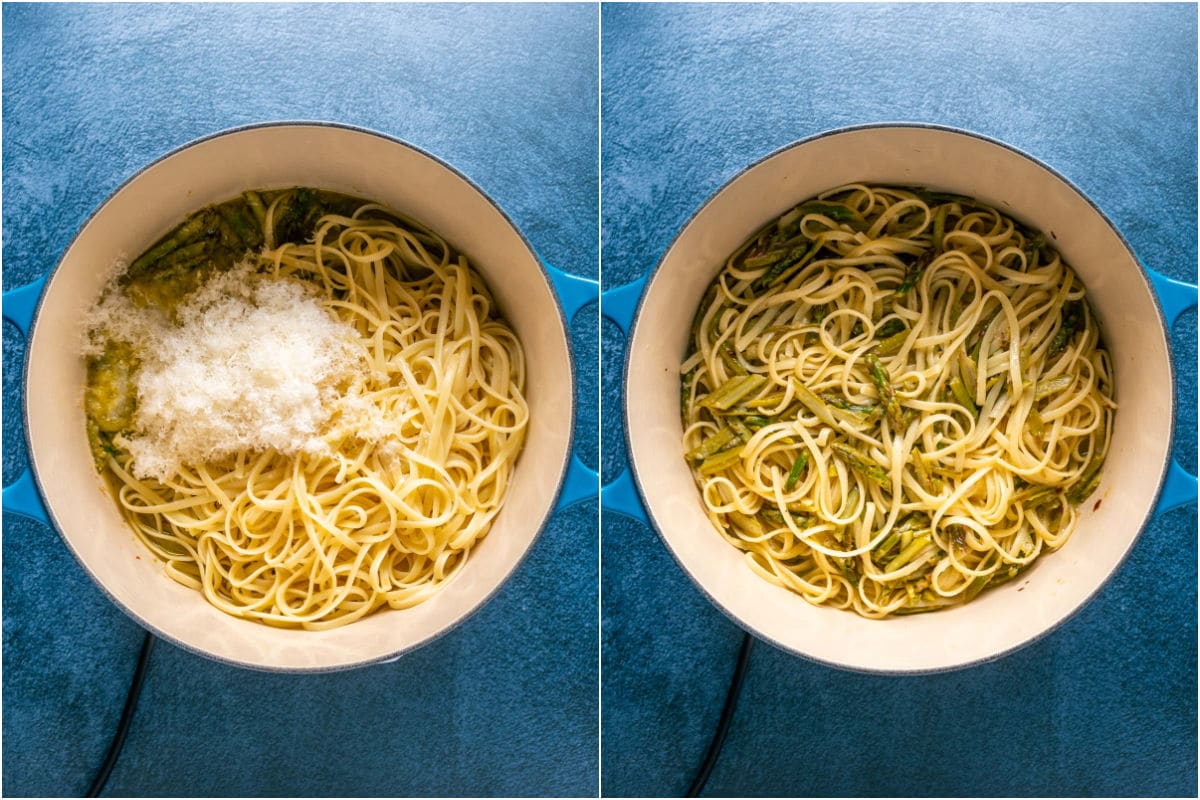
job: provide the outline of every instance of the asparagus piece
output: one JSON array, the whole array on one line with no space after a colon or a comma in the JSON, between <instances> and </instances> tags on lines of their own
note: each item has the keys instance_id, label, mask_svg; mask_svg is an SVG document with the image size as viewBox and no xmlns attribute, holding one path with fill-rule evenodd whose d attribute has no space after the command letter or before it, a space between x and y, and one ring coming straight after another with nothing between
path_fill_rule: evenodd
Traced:
<instances>
[{"instance_id":1,"label":"asparagus piece","mask_svg":"<svg viewBox=\"0 0 1200 800\"><path fill-rule=\"evenodd\" d=\"M1027 417L1027 422L1032 433L1036 436L1040 438L1045 435L1045 423L1036 406L1032 406Z\"/></svg>"},{"instance_id":2,"label":"asparagus piece","mask_svg":"<svg viewBox=\"0 0 1200 800\"><path fill-rule=\"evenodd\" d=\"M1091 457L1088 465L1078 481L1073 485L1067 494L1068 500L1076 505L1080 504L1098 488L1103 458L1098 447Z\"/></svg>"},{"instance_id":3,"label":"asparagus piece","mask_svg":"<svg viewBox=\"0 0 1200 800\"><path fill-rule=\"evenodd\" d=\"M265 224L266 212L266 208L261 198L257 192L251 190L242 193L248 207L254 216L259 226L261 236L261 230Z\"/></svg>"},{"instance_id":4,"label":"asparagus piece","mask_svg":"<svg viewBox=\"0 0 1200 800\"><path fill-rule=\"evenodd\" d=\"M869 367L872 380L876 387L884 404L888 419L892 423L893 431L898 433L905 427L901 405L892 385L886 369L878 357L871 353L867 353L865 357Z\"/></svg>"},{"instance_id":5,"label":"asparagus piece","mask_svg":"<svg viewBox=\"0 0 1200 800\"><path fill-rule=\"evenodd\" d=\"M1041 399L1045 397L1058 392L1070 386L1074 381L1074 376L1070 375L1061 375L1061 376L1036 383L1034 393L1035 399Z\"/></svg>"},{"instance_id":6,"label":"asparagus piece","mask_svg":"<svg viewBox=\"0 0 1200 800\"><path fill-rule=\"evenodd\" d=\"M799 480L803 472L808 461L808 454L806 450L801 450L794 461L786 480L784 488L785 492L791 492Z\"/></svg>"},{"instance_id":7,"label":"asparagus piece","mask_svg":"<svg viewBox=\"0 0 1200 800\"><path fill-rule=\"evenodd\" d=\"M241 205L232 202L220 205L216 208L226 223L233 231L244 246L249 249L257 249L262 243L262 237L261 230L252 220Z\"/></svg>"},{"instance_id":8,"label":"asparagus piece","mask_svg":"<svg viewBox=\"0 0 1200 800\"><path fill-rule=\"evenodd\" d=\"M907 333L906 327L900 319L892 318L876 328L875 337L878 340L884 340L899 333Z\"/></svg>"},{"instance_id":9,"label":"asparagus piece","mask_svg":"<svg viewBox=\"0 0 1200 800\"><path fill-rule=\"evenodd\" d=\"M836 441L832 446L833 450L842 456L849 466L863 477L874 482L882 488L891 489L891 480L886 470L850 446Z\"/></svg>"},{"instance_id":10,"label":"asparagus piece","mask_svg":"<svg viewBox=\"0 0 1200 800\"><path fill-rule=\"evenodd\" d=\"M1081 301L1071 301L1064 306L1060 328L1052 339L1047 355L1048 362L1062 353L1071 339L1084 322L1084 314Z\"/></svg>"},{"instance_id":11,"label":"asparagus piece","mask_svg":"<svg viewBox=\"0 0 1200 800\"><path fill-rule=\"evenodd\" d=\"M765 532L760 522L756 519L736 511L730 511L728 516L732 525L752 537L762 537Z\"/></svg>"},{"instance_id":12,"label":"asparagus piece","mask_svg":"<svg viewBox=\"0 0 1200 800\"><path fill-rule=\"evenodd\" d=\"M775 284L793 267L799 264L812 249L809 245L803 243L788 252L786 256L781 259L757 280L754 285L755 289L761 291Z\"/></svg>"},{"instance_id":13,"label":"asparagus piece","mask_svg":"<svg viewBox=\"0 0 1200 800\"><path fill-rule=\"evenodd\" d=\"M866 405L856 404L851 402L842 396L834 393L821 393L820 398L833 408L854 413L860 416L869 416L875 414L880 406L874 405Z\"/></svg>"},{"instance_id":14,"label":"asparagus piece","mask_svg":"<svg viewBox=\"0 0 1200 800\"><path fill-rule=\"evenodd\" d=\"M900 553L887 564L885 568L885 572L891 572L904 566L910 562L931 543L931 535L925 534L920 536L914 537L907 547L903 548Z\"/></svg>"},{"instance_id":15,"label":"asparagus piece","mask_svg":"<svg viewBox=\"0 0 1200 800\"><path fill-rule=\"evenodd\" d=\"M925 270L933 260L936 254L934 248L929 248L922 253L915 261L906 266L904 279L897 290L897 295L904 295L914 287L919 281Z\"/></svg>"},{"instance_id":16,"label":"asparagus piece","mask_svg":"<svg viewBox=\"0 0 1200 800\"><path fill-rule=\"evenodd\" d=\"M943 204L934 212L933 227L933 245L935 252L939 254L944 251L945 222L949 210L947 205Z\"/></svg>"},{"instance_id":17,"label":"asparagus piece","mask_svg":"<svg viewBox=\"0 0 1200 800\"><path fill-rule=\"evenodd\" d=\"M987 584L992 576L990 575L976 576L968 585L966 589L963 593L963 603L972 600Z\"/></svg>"},{"instance_id":18,"label":"asparagus piece","mask_svg":"<svg viewBox=\"0 0 1200 800\"><path fill-rule=\"evenodd\" d=\"M933 477L930 473L923 454L915 449L912 452L912 461L918 482L925 490L931 494L940 494L943 488L943 484L940 478Z\"/></svg>"},{"instance_id":19,"label":"asparagus piece","mask_svg":"<svg viewBox=\"0 0 1200 800\"><path fill-rule=\"evenodd\" d=\"M801 216L812 214L819 214L838 222L861 221L861 217L854 211L844 204L824 201L809 201L798 206L796 210L800 212Z\"/></svg>"},{"instance_id":20,"label":"asparagus piece","mask_svg":"<svg viewBox=\"0 0 1200 800\"><path fill-rule=\"evenodd\" d=\"M881 356L890 356L900 351L908 337L909 331L905 329L879 342L874 348L875 354Z\"/></svg>"},{"instance_id":21,"label":"asparagus piece","mask_svg":"<svg viewBox=\"0 0 1200 800\"><path fill-rule=\"evenodd\" d=\"M740 459L744 446L740 444L716 453L704 459L698 468L701 475L710 475L725 470L735 465Z\"/></svg>"},{"instance_id":22,"label":"asparagus piece","mask_svg":"<svg viewBox=\"0 0 1200 800\"><path fill-rule=\"evenodd\" d=\"M957 375L950 380L950 388L955 398L970 414L974 418L978 417L979 411L963 382Z\"/></svg>"},{"instance_id":23,"label":"asparagus piece","mask_svg":"<svg viewBox=\"0 0 1200 800\"><path fill-rule=\"evenodd\" d=\"M702 441L700 445L687 454L691 460L705 459L727 447L738 438L734 431L727 427L724 427Z\"/></svg>"},{"instance_id":24,"label":"asparagus piece","mask_svg":"<svg viewBox=\"0 0 1200 800\"><path fill-rule=\"evenodd\" d=\"M200 212L179 225L156 244L136 259L130 266L126 274L132 276L142 271L149 265L187 243L205 231L212 221L210 214L205 212Z\"/></svg>"},{"instance_id":25,"label":"asparagus piece","mask_svg":"<svg viewBox=\"0 0 1200 800\"><path fill-rule=\"evenodd\" d=\"M894 530L880 545L876 547L873 553L876 558L881 559L887 556L890 551L900 542L900 534Z\"/></svg>"},{"instance_id":26,"label":"asparagus piece","mask_svg":"<svg viewBox=\"0 0 1200 800\"><path fill-rule=\"evenodd\" d=\"M1045 242L1045 238L1043 234L1039 233L1027 241L1023 251L1026 258L1026 268L1033 268L1035 258L1039 253Z\"/></svg>"},{"instance_id":27,"label":"asparagus piece","mask_svg":"<svg viewBox=\"0 0 1200 800\"><path fill-rule=\"evenodd\" d=\"M727 381L720 387L698 402L698 406L727 410L742 398L762 387L766 382L766 378L761 375L745 375L732 378Z\"/></svg>"},{"instance_id":28,"label":"asparagus piece","mask_svg":"<svg viewBox=\"0 0 1200 800\"><path fill-rule=\"evenodd\" d=\"M798 380L795 384L797 398L801 403L814 413L821 422L830 427L836 427L836 421L828 405Z\"/></svg>"},{"instance_id":29,"label":"asparagus piece","mask_svg":"<svg viewBox=\"0 0 1200 800\"><path fill-rule=\"evenodd\" d=\"M782 249L768 251L768 252L760 254L746 257L743 262L743 266L749 269L755 269L761 267L765 267L775 263L790 251Z\"/></svg>"}]
</instances>

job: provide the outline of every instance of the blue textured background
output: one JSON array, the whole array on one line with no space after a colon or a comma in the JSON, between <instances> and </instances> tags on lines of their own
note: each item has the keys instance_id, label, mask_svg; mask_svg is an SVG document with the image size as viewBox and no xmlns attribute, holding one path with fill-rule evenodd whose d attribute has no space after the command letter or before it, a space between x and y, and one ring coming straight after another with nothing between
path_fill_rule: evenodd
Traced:
<instances>
[{"instance_id":1,"label":"blue textured background","mask_svg":"<svg viewBox=\"0 0 1200 800\"><path fill-rule=\"evenodd\" d=\"M603 284L610 289L650 270L693 210L741 168L795 139L834 127L871 121L920 120L965 127L1010 142L1054 166L1089 194L1123 231L1145 264L1174 278L1196 281L1196 10L1194 6L904 5L605 6L602 10L602 186ZM988 666L930 677L872 677L823 668L759 643L754 648L740 705L706 793L717 795L1117 795L1196 795L1196 509L1194 505L1155 519L1107 589L1064 627L1032 646ZM606 795L681 794L708 746L742 633L699 594L649 528L608 512L603 518L602 786ZM1174 337L1180 384L1177 454L1190 471L1196 468L1196 317L1192 311L1177 324ZM620 404L621 335L606 321L603 336L604 408ZM623 432L614 414L605 413L601 447L605 477L614 478L624 457Z\"/></svg>"},{"instance_id":2,"label":"blue textured background","mask_svg":"<svg viewBox=\"0 0 1200 800\"><path fill-rule=\"evenodd\" d=\"M196 137L235 125L274 119L327 119L365 126L406 139L444 158L471 177L506 210L544 258L567 271L597 278L597 10L595 6L121 6L6 5L3 10L3 284L7 290L47 272L82 221L119 183L148 161ZM107 789L113 795L595 795L597 780L597 695L596 504L591 502L557 514L512 580L480 612L451 634L393 664L322 676L267 675L218 665L161 643L154 653L134 727ZM3 788L6 795L82 794L99 764L116 724L142 632L92 586L53 531L21 517L4 516ZM585 462L597 465L597 324L594 304L573 326L581 399L578 446ZM14 328L4 327L3 481L14 481L23 464L19 375L24 347Z\"/></svg>"}]
</instances>

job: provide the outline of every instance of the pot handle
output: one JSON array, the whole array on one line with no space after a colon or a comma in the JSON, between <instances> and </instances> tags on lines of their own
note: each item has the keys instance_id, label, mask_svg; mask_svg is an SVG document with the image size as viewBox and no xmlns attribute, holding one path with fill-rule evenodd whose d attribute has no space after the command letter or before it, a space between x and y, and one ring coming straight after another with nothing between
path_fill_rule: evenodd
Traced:
<instances>
[{"instance_id":1,"label":"pot handle","mask_svg":"<svg viewBox=\"0 0 1200 800\"><path fill-rule=\"evenodd\" d=\"M649 520L632 477L631 469L627 463L617 478L602 487L600 493L601 509L616 512L649 526ZM646 281L644 277L601 294L601 313L618 326L628 341L628 335Z\"/></svg>"},{"instance_id":2,"label":"pot handle","mask_svg":"<svg viewBox=\"0 0 1200 800\"><path fill-rule=\"evenodd\" d=\"M23 515L49 526L49 518L29 468L27 465L15 482L3 488L2 499L2 511ZM25 286L5 292L1 299L4 319L13 324L23 337L27 337L46 279L43 277Z\"/></svg>"},{"instance_id":3,"label":"pot handle","mask_svg":"<svg viewBox=\"0 0 1200 800\"><path fill-rule=\"evenodd\" d=\"M1169 330L1182 313L1197 306L1197 286L1173 279L1148 269L1146 269L1157 295ZM1197 502L1197 476L1189 473L1172 457L1155 512L1155 517L1184 505Z\"/></svg>"},{"instance_id":4,"label":"pot handle","mask_svg":"<svg viewBox=\"0 0 1200 800\"><path fill-rule=\"evenodd\" d=\"M580 277L562 271L542 260L561 303L568 325L584 306L599 299L599 286L597 281ZM555 510L560 510L581 502L597 497L599 493L599 474L584 464L579 458L573 451Z\"/></svg>"}]
</instances>

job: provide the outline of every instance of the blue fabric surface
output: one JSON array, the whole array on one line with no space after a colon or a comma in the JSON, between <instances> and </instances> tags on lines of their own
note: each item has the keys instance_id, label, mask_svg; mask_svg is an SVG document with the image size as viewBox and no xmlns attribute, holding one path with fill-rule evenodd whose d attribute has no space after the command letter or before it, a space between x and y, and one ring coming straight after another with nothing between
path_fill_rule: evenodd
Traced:
<instances>
[{"instance_id":1,"label":"blue fabric surface","mask_svg":"<svg viewBox=\"0 0 1200 800\"><path fill-rule=\"evenodd\" d=\"M1125 234L1145 264L1178 280L1196 281L1196 7L1179 5L663 5L606 5L602 10L602 281L610 289L649 271L694 210L742 167L797 139L833 127L874 121L915 120L962 126L1006 141L1050 163L1089 194ZM1193 504L1152 521L1123 568L1093 602L1054 634L997 662L952 674L906 678L866 676L823 668L758 642L752 655L741 701L706 793L714 795L1185 795L1196 795L1196 508ZM687 788L712 734L742 634L684 576L651 529L608 512L603 517L602 787L607 796L679 795ZM1196 316L1183 316L1173 335L1179 377L1177 456L1193 472L1196 464ZM603 332L603 406L620 404L621 333L607 322ZM602 435L603 472L615 478L624 454L621 421L606 413Z\"/></svg>"},{"instance_id":2,"label":"blue fabric surface","mask_svg":"<svg viewBox=\"0 0 1200 800\"><path fill-rule=\"evenodd\" d=\"M597 10L595 6L375 5L6 5L3 10L3 284L9 290L47 272L82 221L115 187L146 162L196 137L236 125L272 119L330 119L376 129L413 142L464 171L503 207L546 260L567 272L597 278ZM161 643L153 655L137 718L107 791L115 795L594 795L598 779L596 505L592 501L556 514L514 577L479 613L445 637L389 665L318 677L269 675L218 665ZM3 787L6 795L81 794L109 745L136 657L142 632L94 588L53 531L18 516L4 516ZM576 445L585 463L598 465L598 328L594 303L577 316L572 335L581 391ZM15 329L4 326L3 481L14 481L24 464L20 388L23 345Z\"/></svg>"}]
</instances>

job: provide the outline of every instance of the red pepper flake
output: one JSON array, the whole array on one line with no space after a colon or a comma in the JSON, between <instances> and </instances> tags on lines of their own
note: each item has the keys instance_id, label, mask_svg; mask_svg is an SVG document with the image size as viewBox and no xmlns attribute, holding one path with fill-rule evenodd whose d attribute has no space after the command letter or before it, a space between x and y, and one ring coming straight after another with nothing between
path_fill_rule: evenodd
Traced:
<instances>
[{"instance_id":1,"label":"red pepper flake","mask_svg":"<svg viewBox=\"0 0 1200 800\"><path fill-rule=\"evenodd\" d=\"M1097 511L1100 507L1101 506L1102 498L1096 501L1093 507L1093 511Z\"/></svg>"}]
</instances>

